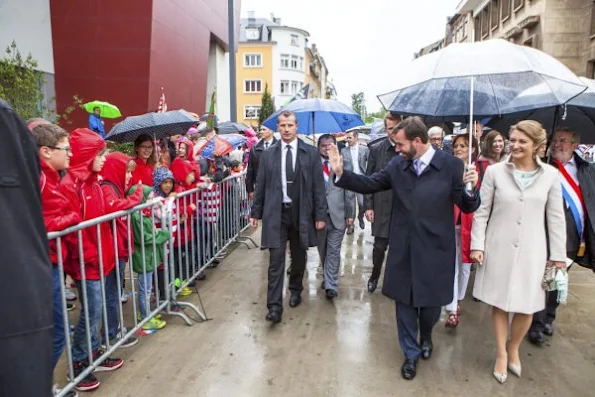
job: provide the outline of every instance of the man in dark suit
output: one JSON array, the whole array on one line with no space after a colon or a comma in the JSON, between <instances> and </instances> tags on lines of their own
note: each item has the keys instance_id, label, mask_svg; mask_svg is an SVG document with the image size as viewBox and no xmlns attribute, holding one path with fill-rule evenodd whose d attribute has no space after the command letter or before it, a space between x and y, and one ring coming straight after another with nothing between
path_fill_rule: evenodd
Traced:
<instances>
[{"instance_id":1,"label":"man in dark suit","mask_svg":"<svg viewBox=\"0 0 595 397\"><path fill-rule=\"evenodd\" d=\"M390 191L382 191L372 194L364 195L364 206L366 219L372 223L372 233L374 240L372 259L373 263L373 269L367 285L368 290L371 294L376 290L384 261L386 251L388 247L389 226L392 210L392 192ZM397 154L393 137L396 125L401 121L400 117L388 113L383 121L388 136L370 146L366 174L369 176L383 169Z\"/></svg>"},{"instance_id":2,"label":"man in dark suit","mask_svg":"<svg viewBox=\"0 0 595 397\"><path fill-rule=\"evenodd\" d=\"M261 140L250 149L245 181L246 183L246 190L250 199L254 199L255 182L256 182L260 159L263 152L274 145L278 140L274 138L274 132L265 126L263 124L260 129Z\"/></svg>"},{"instance_id":3,"label":"man in dark suit","mask_svg":"<svg viewBox=\"0 0 595 397\"><path fill-rule=\"evenodd\" d=\"M566 215L567 257L582 266L595 270L595 199L595 165L585 161L575 152L580 142L580 138L576 131L563 127L555 131L551 146L551 158L549 163L559 169ZM535 345L541 346L544 341L544 334L550 336L554 334L553 322L556 316L558 294L556 290L546 294L546 308L542 311L534 314L532 325L528 334L528 340Z\"/></svg>"},{"instance_id":4,"label":"man in dark suit","mask_svg":"<svg viewBox=\"0 0 595 397\"><path fill-rule=\"evenodd\" d=\"M346 132L345 139L348 145L340 151L344 159L344 168L357 174L364 174L366 171L369 153L369 149L365 146L360 145L357 130L354 130ZM364 211L363 195L357 193L358 215L359 225L362 230L365 228L364 217ZM353 234L355 226L351 225L347 229L347 234Z\"/></svg>"},{"instance_id":5,"label":"man in dark suit","mask_svg":"<svg viewBox=\"0 0 595 397\"><path fill-rule=\"evenodd\" d=\"M441 308L452 301L455 263L454 204L466 213L474 212L480 204L479 194L475 188L479 176L474 167L465 172L463 162L451 155L435 149L429 144L427 129L420 117L411 117L397 124L394 135L395 149L400 153L384 169L369 176L356 175L348 171L343 171L342 159L336 150L331 150L330 156L332 168L338 178L337 186L363 193L373 193L392 188L392 212L389 242L389 252L382 293L395 301L399 342L406 358L401 370L402 377L409 380L415 378L418 358L429 359L433 351L432 330L440 316ZM469 183L473 188L471 192L465 191L464 183Z\"/></svg>"},{"instance_id":6,"label":"man in dark suit","mask_svg":"<svg viewBox=\"0 0 595 397\"><path fill-rule=\"evenodd\" d=\"M352 225L355 212L355 195L354 193L335 186L333 173L330 169L328 154L331 147L336 147L336 138L329 134L324 134L318 140L318 145L326 187L326 197L328 209L328 217L326 221L326 227L318 231L318 248L320 259L323 264L324 272L324 280L321 287L325 290L326 298L331 300L337 297L337 293L341 259L341 247L345 232L347 226Z\"/></svg>"},{"instance_id":7,"label":"man in dark suit","mask_svg":"<svg viewBox=\"0 0 595 397\"><path fill-rule=\"evenodd\" d=\"M268 312L266 319L274 323L281 322L283 307L282 299L286 250L286 244L289 240L291 259L291 268L289 280L289 287L291 294L289 305L296 308L301 302L302 281L305 270L307 248L318 245L316 230L324 229L327 216L327 208L325 186L320 156L317 149L297 138L297 120L294 112L284 111L278 117L277 127L282 140L263 153L260 163L250 223L255 228L261 219L263 223L262 234L262 245L270 249L267 303Z\"/></svg>"}]
</instances>

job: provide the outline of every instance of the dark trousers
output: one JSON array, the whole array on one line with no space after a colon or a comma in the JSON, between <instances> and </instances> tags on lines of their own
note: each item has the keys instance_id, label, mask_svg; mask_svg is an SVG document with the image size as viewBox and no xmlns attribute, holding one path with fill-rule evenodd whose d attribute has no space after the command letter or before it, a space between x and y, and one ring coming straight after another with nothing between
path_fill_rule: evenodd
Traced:
<instances>
[{"instance_id":1,"label":"dark trousers","mask_svg":"<svg viewBox=\"0 0 595 397\"><path fill-rule=\"evenodd\" d=\"M558 291L552 291L546 292L546 305L545 309L541 311L534 314L532 324L529 332L543 332L546 324L552 324L555 319L556 315L556 310L559 305L557 301L558 295Z\"/></svg>"},{"instance_id":2,"label":"dark trousers","mask_svg":"<svg viewBox=\"0 0 595 397\"><path fill-rule=\"evenodd\" d=\"M289 241L291 261L291 270L289 278L289 288L292 293L300 293L303 289L302 281L305 270L307 250L301 245L298 228L294 222L291 208L283 208L282 212L280 234L280 244L278 248L270 248L270 259L268 271L268 280L267 309L274 310L283 311L283 305L282 298L285 268L286 250L287 241Z\"/></svg>"},{"instance_id":3,"label":"dark trousers","mask_svg":"<svg viewBox=\"0 0 595 397\"><path fill-rule=\"evenodd\" d=\"M373 254L372 258L373 262L373 270L370 279L374 280L378 280L380 276L382 268L383 263L385 258L385 254L388 247L388 238L379 237L375 237L373 247Z\"/></svg>"},{"instance_id":4,"label":"dark trousers","mask_svg":"<svg viewBox=\"0 0 595 397\"><path fill-rule=\"evenodd\" d=\"M418 308L396 301L396 314L399 343L406 358L412 360L418 360L421 354L421 341L432 341L432 329L439 320L441 309L440 307L426 307ZM420 343L418 343L418 331L420 338Z\"/></svg>"}]
</instances>

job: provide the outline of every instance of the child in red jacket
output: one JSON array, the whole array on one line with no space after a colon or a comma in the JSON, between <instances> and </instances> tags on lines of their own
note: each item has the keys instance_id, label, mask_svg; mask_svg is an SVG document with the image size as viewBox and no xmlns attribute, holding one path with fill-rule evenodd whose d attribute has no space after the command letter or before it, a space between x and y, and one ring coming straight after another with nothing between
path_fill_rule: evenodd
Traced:
<instances>
[{"instance_id":1,"label":"child in red jacket","mask_svg":"<svg viewBox=\"0 0 595 397\"><path fill-rule=\"evenodd\" d=\"M69 144L68 133L59 126L48 123L39 124L30 130L35 138L39 151L41 169L40 180L40 186L43 216L46 229L49 232L61 231L79 223L81 219L79 213L69 208L68 199L59 191L60 173L68 168L72 154ZM53 265L53 306L54 316L53 339L53 362L54 368L59 360L65 344L64 319L62 303L63 299L60 288L63 281L58 266L58 252L56 240L51 240L49 245L50 251L50 258ZM67 255L66 244L62 243L61 248L62 262Z\"/></svg>"},{"instance_id":2,"label":"child in red jacket","mask_svg":"<svg viewBox=\"0 0 595 397\"><path fill-rule=\"evenodd\" d=\"M126 197L129 188L136 162L125 153L115 152L107 155L101 174L100 185L104 196L107 213L111 213L131 208L141 203L142 199L142 189L137 189L134 195ZM117 271L119 273L120 283L115 285L120 289L123 304L127 301L127 297L124 293L124 278L127 261L132 254L128 249L134 247L134 243L132 233L128 231L127 217L116 219L117 253L116 257ZM108 311L108 334L111 345L118 342L119 322L119 312L120 306L117 301L118 291L106 290L106 295L111 297L108 306L114 306L117 310ZM136 343L136 338L129 338L120 346L128 347Z\"/></svg>"},{"instance_id":3,"label":"child in red jacket","mask_svg":"<svg viewBox=\"0 0 595 397\"><path fill-rule=\"evenodd\" d=\"M102 312L101 274L105 277L106 289L117 291L113 238L111 230L111 222L102 222L99 227L99 234L95 225L82 230L82 241L78 239L78 233L72 233L67 240L69 256L65 264L66 270L76 283L82 306L78 323L75 328L73 337L72 352L74 375L77 376L88 367L90 354L95 360L102 354L99 334ZM83 221L99 217L108 213L106 200L99 183L99 173L105 164L106 142L98 135L85 127L72 131L70 141L73 154L68 174L61 180L61 188L69 202L69 207L79 213ZM99 387L100 381L91 373L77 384L76 388L81 391L93 390ZM120 368L124 360L116 358L106 358L95 371L111 371ZM91 346L87 346L86 327L87 320L91 337ZM82 244L83 257L79 258L79 244ZM84 270L86 282L82 282L81 266ZM106 301L113 299L106 294ZM83 299L87 299L86 308Z\"/></svg>"}]
</instances>

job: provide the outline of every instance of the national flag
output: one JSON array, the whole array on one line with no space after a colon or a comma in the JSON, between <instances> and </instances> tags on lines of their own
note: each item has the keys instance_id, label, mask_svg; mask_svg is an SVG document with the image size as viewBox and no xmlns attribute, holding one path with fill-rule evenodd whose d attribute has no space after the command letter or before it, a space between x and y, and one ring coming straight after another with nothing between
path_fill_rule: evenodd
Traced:
<instances>
[{"instance_id":1,"label":"national flag","mask_svg":"<svg viewBox=\"0 0 595 397\"><path fill-rule=\"evenodd\" d=\"M292 102L299 99L308 99L309 93L309 84L307 84L301 89L292 97L283 104L283 106L286 106Z\"/></svg>"},{"instance_id":2,"label":"national flag","mask_svg":"<svg viewBox=\"0 0 595 397\"><path fill-rule=\"evenodd\" d=\"M214 90L212 96L208 114L207 121L207 126L208 128L212 128L214 127L215 117L216 95L216 90Z\"/></svg>"},{"instance_id":3,"label":"national flag","mask_svg":"<svg viewBox=\"0 0 595 397\"><path fill-rule=\"evenodd\" d=\"M164 92L162 87L162 92L160 98L158 107L157 112L160 113L167 112L167 105Z\"/></svg>"}]
</instances>

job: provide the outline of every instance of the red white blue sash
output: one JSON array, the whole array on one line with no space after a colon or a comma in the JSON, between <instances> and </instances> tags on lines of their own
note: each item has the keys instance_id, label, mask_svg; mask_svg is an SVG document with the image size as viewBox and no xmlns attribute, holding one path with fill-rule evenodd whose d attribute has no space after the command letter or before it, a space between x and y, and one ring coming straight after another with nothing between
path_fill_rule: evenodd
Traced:
<instances>
[{"instance_id":1,"label":"red white blue sash","mask_svg":"<svg viewBox=\"0 0 595 397\"><path fill-rule=\"evenodd\" d=\"M583 196L577 180L568 172L560 161L554 160L559 170L562 189L562 194L567 205L573 215L579 236L582 242L585 220L585 208Z\"/></svg>"}]
</instances>

